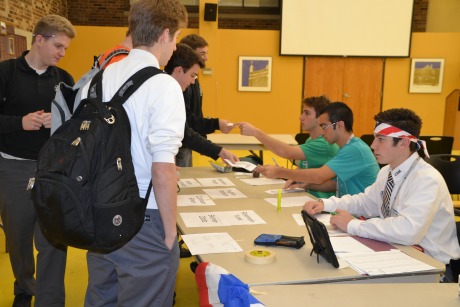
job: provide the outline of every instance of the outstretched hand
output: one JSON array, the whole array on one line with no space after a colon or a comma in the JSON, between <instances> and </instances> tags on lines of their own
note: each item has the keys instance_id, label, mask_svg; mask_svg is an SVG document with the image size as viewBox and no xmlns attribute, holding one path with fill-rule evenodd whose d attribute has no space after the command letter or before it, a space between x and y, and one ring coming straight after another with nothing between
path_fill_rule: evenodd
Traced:
<instances>
[{"instance_id":1,"label":"outstretched hand","mask_svg":"<svg viewBox=\"0 0 460 307\"><path fill-rule=\"evenodd\" d=\"M228 163L224 160L227 159L233 163L235 163L239 161L239 158L234 154L228 150L227 150L224 148L222 148L219 154L219 157L223 160L226 165Z\"/></svg>"}]
</instances>

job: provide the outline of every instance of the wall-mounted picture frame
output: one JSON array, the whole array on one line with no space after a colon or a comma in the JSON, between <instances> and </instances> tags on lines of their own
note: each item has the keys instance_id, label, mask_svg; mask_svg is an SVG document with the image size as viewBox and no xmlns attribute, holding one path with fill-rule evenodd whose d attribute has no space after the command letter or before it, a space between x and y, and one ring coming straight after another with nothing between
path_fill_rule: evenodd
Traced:
<instances>
[{"instance_id":1,"label":"wall-mounted picture frame","mask_svg":"<svg viewBox=\"0 0 460 307\"><path fill-rule=\"evenodd\" d=\"M241 56L239 56L238 90L239 91L271 92L272 61L272 57Z\"/></svg>"},{"instance_id":2,"label":"wall-mounted picture frame","mask_svg":"<svg viewBox=\"0 0 460 307\"><path fill-rule=\"evenodd\" d=\"M411 67L410 80L409 93L441 93L442 89L443 81L444 59L423 59L415 58L411 60Z\"/></svg>"}]
</instances>

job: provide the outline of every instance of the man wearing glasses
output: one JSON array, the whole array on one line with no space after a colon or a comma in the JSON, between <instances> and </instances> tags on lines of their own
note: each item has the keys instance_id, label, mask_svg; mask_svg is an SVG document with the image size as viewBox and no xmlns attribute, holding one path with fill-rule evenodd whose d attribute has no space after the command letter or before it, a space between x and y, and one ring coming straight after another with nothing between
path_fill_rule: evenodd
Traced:
<instances>
[{"instance_id":1,"label":"man wearing glasses","mask_svg":"<svg viewBox=\"0 0 460 307\"><path fill-rule=\"evenodd\" d=\"M360 139L354 136L353 131L353 114L350 108L342 102L335 102L326 106L320 113L318 120L324 139L331 144L337 144L340 148L336 156L327 162L322 167L313 169L303 169L289 170L289 176L284 168L273 166L262 166L257 168L258 171L268 178L288 178L292 179L286 183L285 188L293 188L298 187L327 192L334 191L338 197L349 194L353 195L363 192L365 188L374 183L379 169L377 162L370 148Z\"/></svg>"},{"instance_id":2,"label":"man wearing glasses","mask_svg":"<svg viewBox=\"0 0 460 307\"><path fill-rule=\"evenodd\" d=\"M39 151L50 136L51 114L51 103L55 95L55 88L61 81L71 86L74 82L70 74L56 66L59 60L65 56L66 50L75 35L75 30L66 18L56 15L48 15L41 18L34 27L31 50L23 53L20 57L0 63L0 213L5 227L6 239L15 280L14 285L15 300L12 306L30 306L33 294L35 297L35 306L65 306L64 278L66 259L66 247L55 248L45 239L36 224L36 216L30 193L26 188L29 178L34 176ZM33 239L38 253L36 279L34 278L35 268Z\"/></svg>"}]
</instances>

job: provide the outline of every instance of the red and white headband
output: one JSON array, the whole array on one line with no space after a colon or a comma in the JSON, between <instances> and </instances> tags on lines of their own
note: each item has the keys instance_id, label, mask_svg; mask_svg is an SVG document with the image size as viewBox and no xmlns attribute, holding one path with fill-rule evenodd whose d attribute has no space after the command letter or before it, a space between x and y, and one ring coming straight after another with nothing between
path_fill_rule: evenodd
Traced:
<instances>
[{"instance_id":1,"label":"red and white headband","mask_svg":"<svg viewBox=\"0 0 460 307\"><path fill-rule=\"evenodd\" d=\"M429 157L428 150L427 152L426 142L417 138L409 133L401 129L385 123L381 123L377 122L374 130L374 134L377 134L391 137L400 138L406 138L413 142L417 144L418 148L422 147L426 156Z\"/></svg>"}]
</instances>

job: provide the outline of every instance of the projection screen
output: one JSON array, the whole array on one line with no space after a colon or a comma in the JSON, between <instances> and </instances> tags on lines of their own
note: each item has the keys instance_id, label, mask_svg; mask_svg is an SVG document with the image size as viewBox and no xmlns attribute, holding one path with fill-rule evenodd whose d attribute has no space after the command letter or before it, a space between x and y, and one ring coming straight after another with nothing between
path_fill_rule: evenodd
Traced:
<instances>
[{"instance_id":1,"label":"projection screen","mask_svg":"<svg viewBox=\"0 0 460 307\"><path fill-rule=\"evenodd\" d=\"M408 57L410 52L411 28L413 9L413 0L284 0L282 3L280 55L349 56Z\"/></svg>"}]
</instances>

